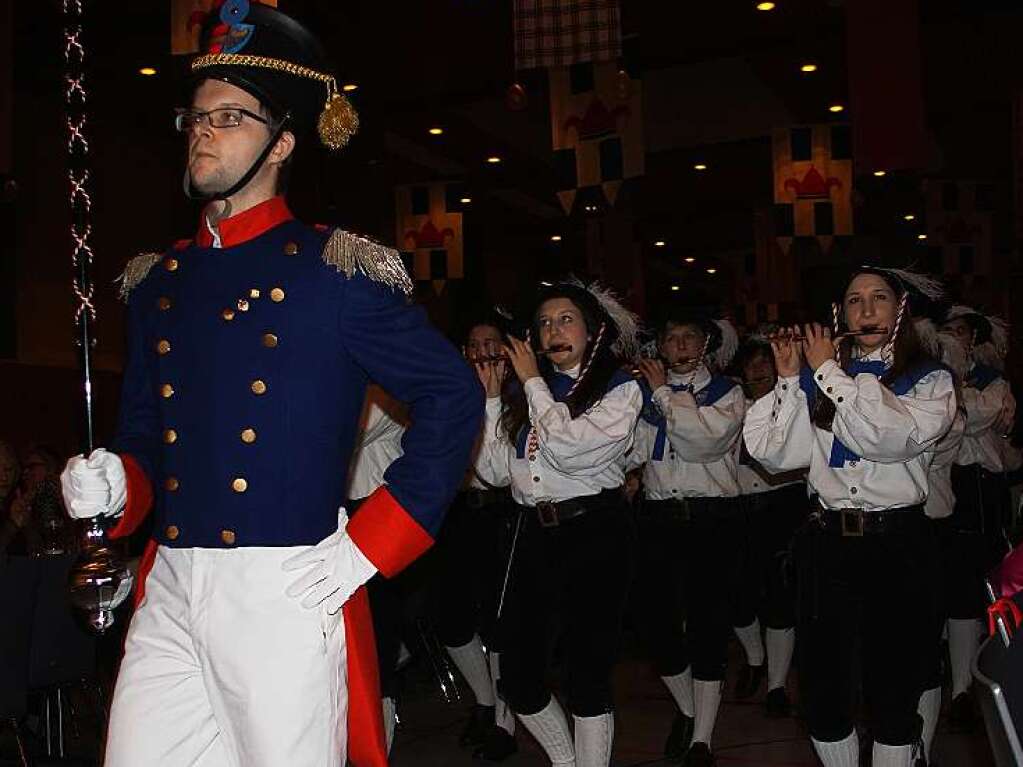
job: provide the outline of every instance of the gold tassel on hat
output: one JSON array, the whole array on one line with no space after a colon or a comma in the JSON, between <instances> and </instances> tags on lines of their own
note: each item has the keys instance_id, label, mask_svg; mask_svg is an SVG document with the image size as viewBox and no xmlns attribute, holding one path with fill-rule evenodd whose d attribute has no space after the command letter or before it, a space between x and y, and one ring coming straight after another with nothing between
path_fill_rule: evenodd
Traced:
<instances>
[{"instance_id":1,"label":"gold tassel on hat","mask_svg":"<svg viewBox=\"0 0 1023 767\"><path fill-rule=\"evenodd\" d=\"M328 84L328 95L324 108L319 117L317 126L319 135L323 144L332 150L337 150L346 145L358 129L359 125L358 115L348 98L337 90L336 83L332 78Z\"/></svg>"}]
</instances>

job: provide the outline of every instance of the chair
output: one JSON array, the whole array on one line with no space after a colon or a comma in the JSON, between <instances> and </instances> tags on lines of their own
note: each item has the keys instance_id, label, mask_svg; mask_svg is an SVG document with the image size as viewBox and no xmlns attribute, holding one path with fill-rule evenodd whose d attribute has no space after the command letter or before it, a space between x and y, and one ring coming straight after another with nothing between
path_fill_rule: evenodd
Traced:
<instances>
[{"instance_id":1,"label":"chair","mask_svg":"<svg viewBox=\"0 0 1023 767\"><path fill-rule=\"evenodd\" d=\"M1023 767L1023 734L1018 727L1023 721L1023 633L1016 633L1017 627L1009 625L1001 614L992 614L996 630L983 642L972 666L972 673L976 683L975 690L980 702L991 747L998 767ZM1012 600L1020 607L1021 595L1015 595Z\"/></svg>"},{"instance_id":2,"label":"chair","mask_svg":"<svg viewBox=\"0 0 1023 767\"><path fill-rule=\"evenodd\" d=\"M0 665L4 670L0 675L0 719L13 728L21 765L28 766L28 759L21 733L19 721L26 713L29 682L30 652L39 578L39 560L27 557L0 558L0 612L4 617L5 628L0 633Z\"/></svg>"}]
</instances>

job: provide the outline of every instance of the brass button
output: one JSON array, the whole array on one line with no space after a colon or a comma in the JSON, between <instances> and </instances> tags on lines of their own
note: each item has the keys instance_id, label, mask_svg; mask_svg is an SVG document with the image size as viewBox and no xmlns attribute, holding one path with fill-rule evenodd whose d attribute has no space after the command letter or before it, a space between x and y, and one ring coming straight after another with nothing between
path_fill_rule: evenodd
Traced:
<instances>
[{"instance_id":1,"label":"brass button","mask_svg":"<svg viewBox=\"0 0 1023 767\"><path fill-rule=\"evenodd\" d=\"M271 300L276 303L280 303L284 300L285 294L283 288L276 287L271 290L270 295Z\"/></svg>"},{"instance_id":2,"label":"brass button","mask_svg":"<svg viewBox=\"0 0 1023 767\"><path fill-rule=\"evenodd\" d=\"M171 347L170 343L167 339L162 339L157 343L156 348L157 352L162 355L166 354L170 351Z\"/></svg>"},{"instance_id":3,"label":"brass button","mask_svg":"<svg viewBox=\"0 0 1023 767\"><path fill-rule=\"evenodd\" d=\"M221 533L221 538L224 544L231 546L235 544L236 540L236 535L234 531L230 530L223 530Z\"/></svg>"},{"instance_id":4,"label":"brass button","mask_svg":"<svg viewBox=\"0 0 1023 767\"><path fill-rule=\"evenodd\" d=\"M267 333L263 335L262 340L263 346L269 348L276 348L278 345L278 339L276 335L272 333Z\"/></svg>"},{"instance_id":5,"label":"brass button","mask_svg":"<svg viewBox=\"0 0 1023 767\"><path fill-rule=\"evenodd\" d=\"M249 304L248 300L244 299L239 299L237 302L237 307L239 311L246 312L249 310Z\"/></svg>"},{"instance_id":6,"label":"brass button","mask_svg":"<svg viewBox=\"0 0 1023 767\"><path fill-rule=\"evenodd\" d=\"M284 247L284 251L285 255L293 256L297 254L299 250L297 243L293 242L288 242Z\"/></svg>"},{"instance_id":7,"label":"brass button","mask_svg":"<svg viewBox=\"0 0 1023 767\"><path fill-rule=\"evenodd\" d=\"M172 385L168 383L164 383L160 389L160 393L163 398L168 398L172 397L175 391Z\"/></svg>"},{"instance_id":8,"label":"brass button","mask_svg":"<svg viewBox=\"0 0 1023 767\"><path fill-rule=\"evenodd\" d=\"M176 477L170 476L165 479L164 485L166 490L172 492L177 491L180 485L179 481Z\"/></svg>"},{"instance_id":9,"label":"brass button","mask_svg":"<svg viewBox=\"0 0 1023 767\"><path fill-rule=\"evenodd\" d=\"M257 395L263 395L267 390L267 386L264 381L258 379L253 381L250 388L253 393Z\"/></svg>"},{"instance_id":10,"label":"brass button","mask_svg":"<svg viewBox=\"0 0 1023 767\"><path fill-rule=\"evenodd\" d=\"M164 260L164 265L166 270L172 272L178 270L179 263L176 258L171 257Z\"/></svg>"},{"instance_id":11,"label":"brass button","mask_svg":"<svg viewBox=\"0 0 1023 767\"><path fill-rule=\"evenodd\" d=\"M170 298L166 297L160 297L157 302L159 310L165 311L171 308L172 302Z\"/></svg>"},{"instance_id":12,"label":"brass button","mask_svg":"<svg viewBox=\"0 0 1023 767\"><path fill-rule=\"evenodd\" d=\"M259 299L261 294L259 289L252 288L249 292L249 297L253 299Z\"/></svg>"},{"instance_id":13,"label":"brass button","mask_svg":"<svg viewBox=\"0 0 1023 767\"><path fill-rule=\"evenodd\" d=\"M246 480L241 477L237 477L232 482L232 489L238 493L242 493L246 491L248 486Z\"/></svg>"},{"instance_id":14,"label":"brass button","mask_svg":"<svg viewBox=\"0 0 1023 767\"><path fill-rule=\"evenodd\" d=\"M164 431L163 439L166 444L172 444L176 442L178 437L177 432L173 429L168 429Z\"/></svg>"},{"instance_id":15,"label":"brass button","mask_svg":"<svg viewBox=\"0 0 1023 767\"><path fill-rule=\"evenodd\" d=\"M180 531L178 527L174 525L171 525L166 528L165 535L170 540L174 540L179 537Z\"/></svg>"},{"instance_id":16,"label":"brass button","mask_svg":"<svg viewBox=\"0 0 1023 767\"><path fill-rule=\"evenodd\" d=\"M256 434L255 429L247 428L242 431L240 435L241 439L244 443L249 444L256 442Z\"/></svg>"},{"instance_id":17,"label":"brass button","mask_svg":"<svg viewBox=\"0 0 1023 767\"><path fill-rule=\"evenodd\" d=\"M230 321L234 319L235 315L235 311L231 309L225 309L222 313L222 318L226 321Z\"/></svg>"}]
</instances>

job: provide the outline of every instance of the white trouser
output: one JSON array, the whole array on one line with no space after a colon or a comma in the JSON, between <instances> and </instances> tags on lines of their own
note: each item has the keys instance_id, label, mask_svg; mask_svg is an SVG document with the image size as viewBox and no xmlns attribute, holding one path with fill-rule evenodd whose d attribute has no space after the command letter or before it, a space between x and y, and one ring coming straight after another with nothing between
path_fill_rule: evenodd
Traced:
<instances>
[{"instance_id":1,"label":"white trouser","mask_svg":"<svg viewBox=\"0 0 1023 767\"><path fill-rule=\"evenodd\" d=\"M345 764L347 700L344 627L341 613L329 617L323 609L305 609L284 590L299 574L282 572L281 563L300 548L178 549L161 546L145 584L145 598L131 621L112 705L105 759L106 767L156 766L247 767L290 765L297 767L340 767Z\"/></svg>"}]
</instances>

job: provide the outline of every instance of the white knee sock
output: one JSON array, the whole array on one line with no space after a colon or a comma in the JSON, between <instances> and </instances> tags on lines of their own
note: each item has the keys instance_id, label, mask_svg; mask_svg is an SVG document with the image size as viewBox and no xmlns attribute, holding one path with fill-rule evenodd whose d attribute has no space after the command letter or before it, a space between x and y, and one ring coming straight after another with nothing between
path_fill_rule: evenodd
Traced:
<instances>
[{"instance_id":1,"label":"white knee sock","mask_svg":"<svg viewBox=\"0 0 1023 767\"><path fill-rule=\"evenodd\" d=\"M941 686L923 691L918 706L918 712L923 721L922 738L925 754L929 763L930 759L931 747L935 733L941 706Z\"/></svg>"},{"instance_id":2,"label":"white knee sock","mask_svg":"<svg viewBox=\"0 0 1023 767\"><path fill-rule=\"evenodd\" d=\"M536 714L526 715L518 715L526 729L537 741L551 761L553 767L575 767L575 752L572 738L564 712L556 699L552 697L546 707Z\"/></svg>"},{"instance_id":3,"label":"white knee sock","mask_svg":"<svg viewBox=\"0 0 1023 767\"><path fill-rule=\"evenodd\" d=\"M872 760L872 767L912 767L914 745L890 746L875 741L873 745Z\"/></svg>"},{"instance_id":4,"label":"white knee sock","mask_svg":"<svg viewBox=\"0 0 1023 767\"><path fill-rule=\"evenodd\" d=\"M795 644L795 628L776 629L768 628L766 632L766 643L768 670L768 691L778 688L784 688L790 668Z\"/></svg>"},{"instance_id":5,"label":"white knee sock","mask_svg":"<svg viewBox=\"0 0 1023 767\"><path fill-rule=\"evenodd\" d=\"M470 687L475 697L477 704L483 706L495 706L493 686L488 665L479 637L475 636L467 644L457 647L446 647L447 651Z\"/></svg>"},{"instance_id":6,"label":"white knee sock","mask_svg":"<svg viewBox=\"0 0 1023 767\"><path fill-rule=\"evenodd\" d=\"M722 681L712 681L694 680L693 684L695 708L695 718L692 742L703 742L710 746L717 714L721 699Z\"/></svg>"},{"instance_id":7,"label":"white knee sock","mask_svg":"<svg viewBox=\"0 0 1023 767\"><path fill-rule=\"evenodd\" d=\"M859 767L859 745L857 733L854 729L851 734L841 741L825 742L811 738L814 749L825 767Z\"/></svg>"},{"instance_id":8,"label":"white knee sock","mask_svg":"<svg viewBox=\"0 0 1023 767\"><path fill-rule=\"evenodd\" d=\"M734 627L735 633L744 649L747 659L748 664L752 666L761 666L764 662L765 651L761 635L761 627L758 619L754 619L753 623L748 626L742 627Z\"/></svg>"},{"instance_id":9,"label":"white knee sock","mask_svg":"<svg viewBox=\"0 0 1023 767\"><path fill-rule=\"evenodd\" d=\"M694 717L694 697L691 667L687 667L685 671L680 674L669 676L662 676L661 679L669 690L681 713L689 717Z\"/></svg>"},{"instance_id":10,"label":"white knee sock","mask_svg":"<svg viewBox=\"0 0 1023 767\"><path fill-rule=\"evenodd\" d=\"M948 619L948 641L951 664L952 692L953 698L962 693L966 692L971 682L971 663L979 647L979 639L981 628L979 621L972 619Z\"/></svg>"},{"instance_id":11,"label":"white knee sock","mask_svg":"<svg viewBox=\"0 0 1023 767\"><path fill-rule=\"evenodd\" d=\"M386 752L389 756L393 743L397 721L396 714L396 707L395 700L389 696L382 698L383 721L385 733Z\"/></svg>"},{"instance_id":12,"label":"white knee sock","mask_svg":"<svg viewBox=\"0 0 1023 767\"><path fill-rule=\"evenodd\" d=\"M574 716L574 734L576 767L608 767L610 763L614 732L614 718L612 712L598 716L590 717L580 717Z\"/></svg>"},{"instance_id":13,"label":"white knee sock","mask_svg":"<svg viewBox=\"0 0 1023 767\"><path fill-rule=\"evenodd\" d=\"M504 699L498 692L498 683L500 676L499 653L491 652L488 657L491 678L493 682L493 693L495 700L495 723L511 735L515 733L515 716Z\"/></svg>"}]
</instances>

